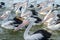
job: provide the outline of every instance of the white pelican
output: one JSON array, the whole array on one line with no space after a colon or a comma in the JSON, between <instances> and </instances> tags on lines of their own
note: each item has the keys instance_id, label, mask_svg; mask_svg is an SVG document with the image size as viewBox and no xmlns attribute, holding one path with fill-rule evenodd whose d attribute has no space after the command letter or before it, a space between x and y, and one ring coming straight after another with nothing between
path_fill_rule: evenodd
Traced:
<instances>
[{"instance_id":1,"label":"white pelican","mask_svg":"<svg viewBox=\"0 0 60 40\"><path fill-rule=\"evenodd\" d=\"M0 18L4 18L4 19L1 25L3 28L6 28L6 29L14 29L15 27L14 23L13 25L10 25L16 21L12 19L12 20L9 20L10 17L12 16L10 14L11 14L11 10L10 11L6 11L6 13L4 13ZM19 8L17 8L16 12L18 14L17 16L21 14L18 14L18 13L20 13L20 10L19 10L20 6L22 6L22 5L20 5L19 3L15 5L20 5L20 6L18 6ZM25 5L27 4L25 3ZM23 4L24 5L24 4ZM17 12L18 12L18 13ZM16 25L17 25L17 24Z\"/></svg>"},{"instance_id":2,"label":"white pelican","mask_svg":"<svg viewBox=\"0 0 60 40\"><path fill-rule=\"evenodd\" d=\"M12 15L11 15L11 11L6 11L7 12L0 17L0 18L3 18L3 20L1 25L1 27L5 28L5 29L15 29L15 26L16 26L21 23L21 21L19 21L19 19L16 19L15 17L12 17ZM18 20L18 21L17 20ZM17 21L17 22L16 22Z\"/></svg>"},{"instance_id":3,"label":"white pelican","mask_svg":"<svg viewBox=\"0 0 60 40\"><path fill-rule=\"evenodd\" d=\"M29 35L29 30L31 29L33 22L34 21L30 22L30 23L26 29L24 33L24 39L27 40L49 40L50 36L51 38L51 33L50 33L47 31L43 29L41 30L39 30L35 32L31 35Z\"/></svg>"},{"instance_id":4,"label":"white pelican","mask_svg":"<svg viewBox=\"0 0 60 40\"><path fill-rule=\"evenodd\" d=\"M2 22L1 27L8 29L12 29L13 27L14 26L10 27L12 26L8 24L14 22L12 21L8 21L8 18L11 12L12 11L5 11L7 12L0 17L0 18L4 18Z\"/></svg>"},{"instance_id":5,"label":"white pelican","mask_svg":"<svg viewBox=\"0 0 60 40\"><path fill-rule=\"evenodd\" d=\"M37 12L45 16L47 13L48 15L48 11L49 13L50 9L54 8L53 7L54 0L47 0L39 4L40 6L38 7L42 8Z\"/></svg>"},{"instance_id":6,"label":"white pelican","mask_svg":"<svg viewBox=\"0 0 60 40\"><path fill-rule=\"evenodd\" d=\"M42 21L43 20L38 17L38 13L34 10L25 10L27 11L20 16L22 17L26 20L23 20L23 23L18 26L15 30L19 30L19 28L21 28L28 24L30 23L26 23L33 20L33 22L34 20L33 25L39 25Z\"/></svg>"},{"instance_id":7,"label":"white pelican","mask_svg":"<svg viewBox=\"0 0 60 40\"><path fill-rule=\"evenodd\" d=\"M15 25L13 23L16 21L12 19L13 20L9 20L9 14L10 16L11 17L10 13L11 15L11 11L6 11L6 13L1 16L1 18L5 18L4 19L1 25L3 28L10 29L15 29ZM19 8L16 9L16 16L18 16L19 15L20 17L20 9L19 11L20 6L23 6L19 3L16 3L18 4L14 4ZM23 3L23 5L24 5L24 4ZM19 6L17 6L17 5L18 5ZM11 25L12 24L14 25ZM16 25L17 25L17 24L16 23Z\"/></svg>"},{"instance_id":8,"label":"white pelican","mask_svg":"<svg viewBox=\"0 0 60 40\"><path fill-rule=\"evenodd\" d=\"M51 30L60 30L60 23L56 24L57 21L55 20L60 19L56 16L58 15L58 11L53 10L55 11L51 12L51 11L45 16L44 20L47 22L47 28ZM46 20L47 20L48 21L46 21Z\"/></svg>"},{"instance_id":9,"label":"white pelican","mask_svg":"<svg viewBox=\"0 0 60 40\"><path fill-rule=\"evenodd\" d=\"M58 18L56 18L57 16L55 18L57 19L51 18L49 20L49 24L48 22L47 28L51 30L60 30L60 25L59 21L60 19ZM60 15L60 14L56 14L59 15Z\"/></svg>"}]
</instances>

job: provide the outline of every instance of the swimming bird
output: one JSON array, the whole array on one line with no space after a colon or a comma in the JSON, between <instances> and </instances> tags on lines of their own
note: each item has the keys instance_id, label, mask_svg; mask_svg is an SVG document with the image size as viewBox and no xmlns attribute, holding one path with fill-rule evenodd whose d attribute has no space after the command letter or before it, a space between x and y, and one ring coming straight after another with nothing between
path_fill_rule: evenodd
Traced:
<instances>
[{"instance_id":1,"label":"swimming bird","mask_svg":"<svg viewBox=\"0 0 60 40\"><path fill-rule=\"evenodd\" d=\"M24 33L24 39L27 40L49 40L50 36L51 38L51 33L50 33L47 31L43 29L39 30L35 32L31 35L29 35L29 30L30 30L32 26L32 22L31 22L26 29Z\"/></svg>"},{"instance_id":2,"label":"swimming bird","mask_svg":"<svg viewBox=\"0 0 60 40\"><path fill-rule=\"evenodd\" d=\"M44 20L47 22L47 28L51 30L60 30L59 16L60 17L60 15L57 13L57 11L54 10L53 12L54 14L51 15L52 11L50 11L50 13L49 13L45 16ZM47 18L47 19L46 19ZM47 20L47 21L46 20Z\"/></svg>"},{"instance_id":3,"label":"swimming bird","mask_svg":"<svg viewBox=\"0 0 60 40\"><path fill-rule=\"evenodd\" d=\"M51 18L49 19L50 21L47 26L48 29L53 30L60 30L60 19L58 18L59 19L54 20L54 18ZM58 14L56 15L59 17L60 17L60 15Z\"/></svg>"},{"instance_id":4,"label":"swimming bird","mask_svg":"<svg viewBox=\"0 0 60 40\"><path fill-rule=\"evenodd\" d=\"M13 29L13 26L12 26L8 24L15 22L13 21L8 21L8 16L10 15L11 11L6 11L6 13L5 13L0 17L3 18L4 18L2 22L1 27L8 29ZM9 26L10 26L10 27L9 28Z\"/></svg>"}]
</instances>

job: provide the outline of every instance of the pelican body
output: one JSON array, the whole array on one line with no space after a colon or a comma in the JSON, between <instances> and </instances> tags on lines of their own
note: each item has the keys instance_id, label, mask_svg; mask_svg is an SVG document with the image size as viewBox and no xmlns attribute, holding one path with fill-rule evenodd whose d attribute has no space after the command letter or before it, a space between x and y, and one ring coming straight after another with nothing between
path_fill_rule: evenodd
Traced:
<instances>
[{"instance_id":1,"label":"pelican body","mask_svg":"<svg viewBox=\"0 0 60 40\"><path fill-rule=\"evenodd\" d=\"M30 30L32 26L32 22L31 22L26 29L24 33L24 39L27 40L49 40L50 36L51 38L51 33L50 33L47 31L43 29L39 30L35 32L31 35L29 35L29 30Z\"/></svg>"}]
</instances>

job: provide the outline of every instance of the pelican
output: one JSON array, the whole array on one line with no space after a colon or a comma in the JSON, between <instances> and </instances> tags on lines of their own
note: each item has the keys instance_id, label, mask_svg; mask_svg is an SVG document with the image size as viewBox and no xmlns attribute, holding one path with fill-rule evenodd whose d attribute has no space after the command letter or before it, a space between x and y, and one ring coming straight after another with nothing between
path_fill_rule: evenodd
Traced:
<instances>
[{"instance_id":1,"label":"pelican","mask_svg":"<svg viewBox=\"0 0 60 40\"><path fill-rule=\"evenodd\" d=\"M42 8L37 12L45 16L50 10L51 8L52 10L53 6L54 0L47 0L39 4L40 6L38 7Z\"/></svg>"},{"instance_id":2,"label":"pelican","mask_svg":"<svg viewBox=\"0 0 60 40\"><path fill-rule=\"evenodd\" d=\"M59 15L59 14L57 14L59 12L54 10L52 14L52 11L51 11L47 14L44 19L46 21L47 24L46 24L48 29L50 29L50 30L60 30L60 23L57 22L56 20L60 18L57 17L57 15ZM46 20L47 20L47 21Z\"/></svg>"},{"instance_id":3,"label":"pelican","mask_svg":"<svg viewBox=\"0 0 60 40\"><path fill-rule=\"evenodd\" d=\"M11 11L5 11L7 12L0 17L3 18L4 18L2 22L1 27L8 29L13 29L14 26L8 24L15 22L13 21L8 21L8 16L10 15Z\"/></svg>"},{"instance_id":4,"label":"pelican","mask_svg":"<svg viewBox=\"0 0 60 40\"><path fill-rule=\"evenodd\" d=\"M11 15L11 11L10 10L5 12L7 12L0 17L0 18L3 18L3 20L1 25L1 27L5 28L5 29L15 29L16 26L19 25L20 23L23 23L17 19L15 19L15 17L13 17L10 19L11 16L13 16ZM18 20L18 22L16 22ZM16 21L15 21L16 20Z\"/></svg>"},{"instance_id":5,"label":"pelican","mask_svg":"<svg viewBox=\"0 0 60 40\"><path fill-rule=\"evenodd\" d=\"M51 33L50 33L47 31L43 29L39 30L35 32L31 35L28 34L30 29L31 29L33 21L32 20L26 29L24 33L24 39L27 40L49 40L50 36L51 38Z\"/></svg>"},{"instance_id":6,"label":"pelican","mask_svg":"<svg viewBox=\"0 0 60 40\"><path fill-rule=\"evenodd\" d=\"M13 19L9 20L9 14L11 18L11 10L7 11L5 11L7 12L0 17L5 19L3 21L1 25L1 27L2 27L6 29L15 29L15 25L19 25L18 24L14 24L15 20ZM16 16L20 16L21 9L20 7L23 6L20 4L22 3L18 3L14 5L17 9L16 10ZM20 9L19 11L19 7L20 8ZM17 7L17 5L18 5L18 6ZM12 7L12 9L13 9L13 8ZM12 26L12 24L13 24L13 25Z\"/></svg>"},{"instance_id":7,"label":"pelican","mask_svg":"<svg viewBox=\"0 0 60 40\"><path fill-rule=\"evenodd\" d=\"M51 30L60 30L60 23L58 24L54 24L56 23L52 24L52 22L55 22L53 20L55 19L51 18L50 17L50 22L48 23L47 28Z\"/></svg>"},{"instance_id":8,"label":"pelican","mask_svg":"<svg viewBox=\"0 0 60 40\"><path fill-rule=\"evenodd\" d=\"M6 13L4 14L0 18L4 18L3 22L2 22L1 27L5 28L5 29L15 29L15 25L18 25L18 24L13 24L15 21L14 19L9 20L9 15L10 15L10 17L12 16L10 14L11 14L11 10L8 11L6 11ZM18 6L19 8L17 8L17 10L16 10L16 14L18 14L18 11L20 13L19 8L20 8L20 6L23 6L19 4L19 3L15 5L20 5L20 6ZM24 4L23 4L24 5ZM21 10L21 9L20 9ZM18 16L18 15L17 16ZM12 24L13 24L13 25Z\"/></svg>"},{"instance_id":9,"label":"pelican","mask_svg":"<svg viewBox=\"0 0 60 40\"><path fill-rule=\"evenodd\" d=\"M47 26L48 29L53 30L60 30L60 24L59 21L60 23L59 19L60 21L59 17L58 20L56 17L56 21L54 18L50 18L49 21L48 25ZM60 14L56 14L59 15L60 15Z\"/></svg>"}]
</instances>

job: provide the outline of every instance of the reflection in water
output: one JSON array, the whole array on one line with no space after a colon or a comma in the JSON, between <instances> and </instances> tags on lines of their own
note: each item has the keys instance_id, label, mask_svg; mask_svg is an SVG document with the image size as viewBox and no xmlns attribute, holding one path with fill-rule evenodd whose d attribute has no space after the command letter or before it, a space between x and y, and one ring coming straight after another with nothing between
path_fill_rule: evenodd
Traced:
<instances>
[{"instance_id":1,"label":"reflection in water","mask_svg":"<svg viewBox=\"0 0 60 40\"><path fill-rule=\"evenodd\" d=\"M21 35L23 35L23 31L20 31L14 32L11 30L7 30L3 28L0 28L0 40L21 40L19 39L23 40L23 36Z\"/></svg>"}]
</instances>

